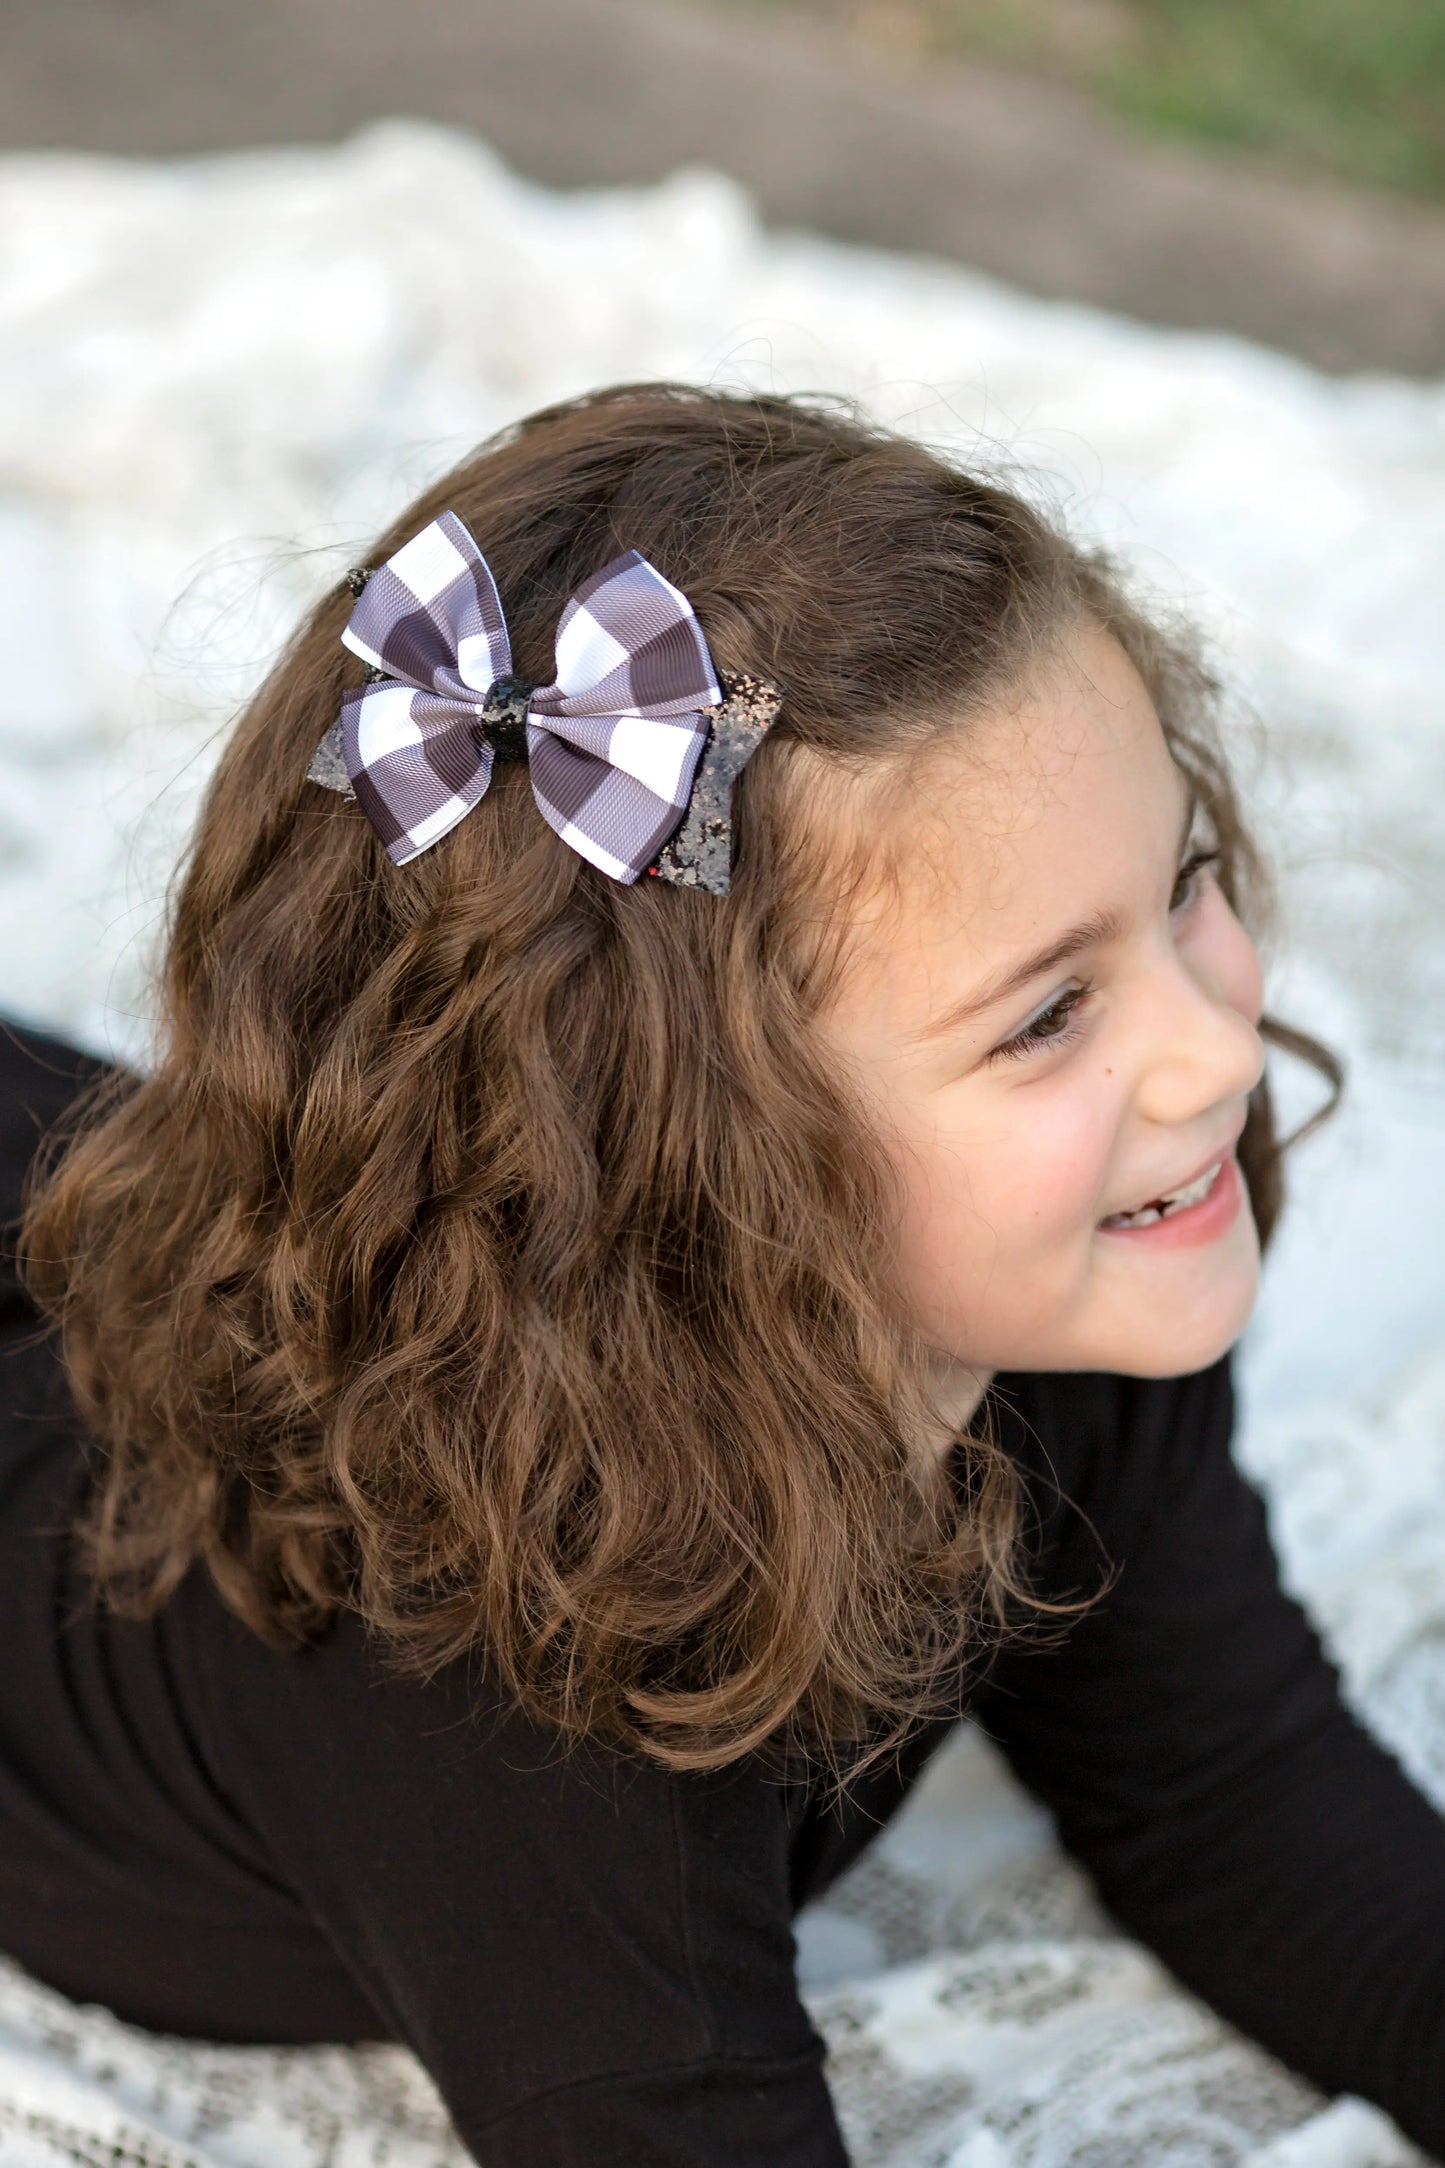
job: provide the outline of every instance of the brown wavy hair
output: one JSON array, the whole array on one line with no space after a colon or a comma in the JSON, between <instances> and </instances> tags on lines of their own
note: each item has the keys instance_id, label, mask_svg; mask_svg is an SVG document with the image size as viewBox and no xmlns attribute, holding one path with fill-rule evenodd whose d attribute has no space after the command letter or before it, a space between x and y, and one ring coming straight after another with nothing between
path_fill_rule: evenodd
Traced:
<instances>
[{"instance_id":1,"label":"brown wavy hair","mask_svg":"<svg viewBox=\"0 0 1445 2168\"><path fill-rule=\"evenodd\" d=\"M520 673L545 681L562 602L604 560L636 547L689 595L721 668L762 672L786 687L785 708L737 787L734 891L726 901L649 881L616 885L560 842L535 812L524 767L501 767L485 802L439 845L397 872L358 809L304 780L311 753L360 667L339 644L352 596L328 591L233 730L174 894L154 1068L107 1084L32 1196L25 1234L32 1288L62 1326L69 1371L104 1458L86 1534L100 1588L120 1609L154 1610L197 1562L258 1633L300 1641L349 1607L421 1670L473 1652L536 1717L691 1768L723 1763L778 1732L829 1741L898 1735L1013 1589L1014 1484L984 1425L959 1443L951 1484L918 1448L920 1352L881 1281L897 1204L888 1170L813 1027L839 961L842 900L819 776L880 777L1011 687L1082 616L1107 627L1130 655L1215 824L1227 894L1256 911L1265 891L1213 726L1217 686L1189 639L1136 608L1106 556L1071 542L1021 497L829 403L659 385L627 385L541 411L450 472L372 546L376 564L447 506L471 528L498 576ZM1262 1085L1239 1150L1263 1238L1280 1211L1280 1147ZM1265 1033L1340 1078L1324 1049L1269 1019Z\"/></svg>"}]
</instances>

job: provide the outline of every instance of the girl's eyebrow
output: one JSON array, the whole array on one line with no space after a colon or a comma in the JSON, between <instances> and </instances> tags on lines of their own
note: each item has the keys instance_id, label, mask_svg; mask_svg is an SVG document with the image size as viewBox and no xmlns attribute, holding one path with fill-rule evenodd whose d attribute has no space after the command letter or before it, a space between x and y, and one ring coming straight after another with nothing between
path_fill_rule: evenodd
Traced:
<instances>
[{"instance_id":1,"label":"girl's eyebrow","mask_svg":"<svg viewBox=\"0 0 1445 2168\"><path fill-rule=\"evenodd\" d=\"M950 1006L908 1038L911 1044L922 1044L951 1031L1025 989L1034 980L1088 949L1117 940L1125 929L1125 915L1112 907L1092 914L1037 951L985 982L983 986ZM1188 787L1175 855L1176 862L1184 854L1199 801L1194 787Z\"/></svg>"}]
</instances>

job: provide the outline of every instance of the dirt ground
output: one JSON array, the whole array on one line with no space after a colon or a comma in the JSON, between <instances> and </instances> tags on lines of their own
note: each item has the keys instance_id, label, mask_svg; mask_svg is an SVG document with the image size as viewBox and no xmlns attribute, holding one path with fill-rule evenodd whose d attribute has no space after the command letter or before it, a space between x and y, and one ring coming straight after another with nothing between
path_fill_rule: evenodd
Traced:
<instances>
[{"instance_id":1,"label":"dirt ground","mask_svg":"<svg viewBox=\"0 0 1445 2168\"><path fill-rule=\"evenodd\" d=\"M1445 370L1445 210L1299 179L1259 161L1152 143L1121 133L1069 89L967 63L928 63L850 48L820 24L721 10L699 0L157 0L9 0L0 50L0 149L72 149L152 155L336 138L385 113L418 114L481 132L518 170L550 184L654 180L684 162L719 165L750 188L770 221L966 262L1039 294L1090 301L1159 323L1240 331L1338 372L1377 368L1427 375Z\"/></svg>"}]
</instances>

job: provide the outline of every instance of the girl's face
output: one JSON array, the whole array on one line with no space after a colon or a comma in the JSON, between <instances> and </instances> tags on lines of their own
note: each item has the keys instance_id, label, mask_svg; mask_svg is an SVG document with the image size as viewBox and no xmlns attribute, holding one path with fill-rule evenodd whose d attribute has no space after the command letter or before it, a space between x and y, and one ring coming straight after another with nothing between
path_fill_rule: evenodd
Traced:
<instances>
[{"instance_id":1,"label":"girl's face","mask_svg":"<svg viewBox=\"0 0 1445 2168\"><path fill-rule=\"evenodd\" d=\"M865 905L826 1032L858 1073L904 1181L901 1281L912 1314L944 1362L977 1370L1114 1370L1146 1377L1188 1373L1212 1361L1237 1338L1257 1294L1259 1243L1233 1151L1262 1068L1260 960L1207 868L1189 865L1211 842L1191 825L1191 796L1142 682L1117 641L1094 626L1074 630L1047 676L940 752L909 797L900 882ZM1182 1188L1223 1161L1203 1202L1130 1232L1107 1223Z\"/></svg>"}]
</instances>

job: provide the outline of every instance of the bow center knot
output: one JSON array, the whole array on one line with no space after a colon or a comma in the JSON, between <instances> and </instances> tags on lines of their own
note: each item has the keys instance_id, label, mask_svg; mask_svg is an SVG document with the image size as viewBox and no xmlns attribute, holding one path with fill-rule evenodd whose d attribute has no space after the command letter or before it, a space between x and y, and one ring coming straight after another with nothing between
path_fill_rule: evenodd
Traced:
<instances>
[{"instance_id":1,"label":"bow center knot","mask_svg":"<svg viewBox=\"0 0 1445 2168\"><path fill-rule=\"evenodd\" d=\"M493 748L495 757L501 760L524 760L527 756L527 739L526 732L529 702L535 687L512 674L495 678L484 697L478 723Z\"/></svg>"}]
</instances>

